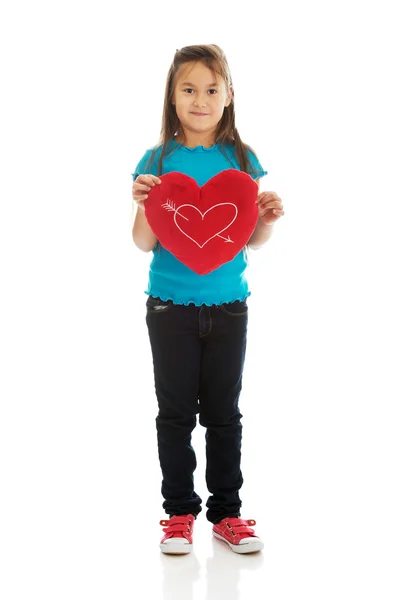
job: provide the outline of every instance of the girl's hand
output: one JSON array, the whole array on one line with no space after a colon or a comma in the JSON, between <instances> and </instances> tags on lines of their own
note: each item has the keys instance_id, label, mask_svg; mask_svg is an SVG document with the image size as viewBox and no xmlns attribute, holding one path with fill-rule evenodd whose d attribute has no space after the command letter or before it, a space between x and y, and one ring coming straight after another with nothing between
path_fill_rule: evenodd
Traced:
<instances>
[{"instance_id":1,"label":"girl's hand","mask_svg":"<svg viewBox=\"0 0 400 600\"><path fill-rule=\"evenodd\" d=\"M272 192L261 192L258 196L257 202L258 206L259 218L264 224L272 224L285 214L283 209L283 205L281 200L276 193Z\"/></svg>"},{"instance_id":2,"label":"girl's hand","mask_svg":"<svg viewBox=\"0 0 400 600\"><path fill-rule=\"evenodd\" d=\"M161 179L151 174L140 174L136 179L132 186L132 195L133 199L137 204L139 209L144 210L144 202L148 196L148 191L157 184L161 184Z\"/></svg>"}]
</instances>

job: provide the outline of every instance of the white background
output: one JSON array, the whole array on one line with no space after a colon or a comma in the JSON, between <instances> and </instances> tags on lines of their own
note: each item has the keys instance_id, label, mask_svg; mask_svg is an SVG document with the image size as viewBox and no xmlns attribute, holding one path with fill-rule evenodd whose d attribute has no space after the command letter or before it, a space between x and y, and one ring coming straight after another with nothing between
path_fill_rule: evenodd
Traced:
<instances>
[{"instance_id":1,"label":"white background","mask_svg":"<svg viewBox=\"0 0 400 600\"><path fill-rule=\"evenodd\" d=\"M126 599L145 597L246 600L255 596L273 599L399 599L399 333L399 159L398 26L394 14L395 2L207 2L81 2L3 2L0 17L1 71L1 248L0 589L2 599ZM227 54L235 89L237 124L241 137L255 149L267 174L260 189L277 191L287 212L264 249L251 253L249 342L241 407L243 414L243 517L255 519L266 546L261 559L217 569L210 556L209 525L201 514L196 525L205 550L194 555L196 577L178 563L160 563L158 519L163 518L154 419L156 414L151 357L144 317L145 291L150 255L141 253L131 241L131 173L146 149L158 142L166 76L176 48L197 43L218 43ZM199 459L195 486L204 499L204 430L198 427L193 438ZM190 582L179 597L182 581Z\"/></svg>"}]
</instances>

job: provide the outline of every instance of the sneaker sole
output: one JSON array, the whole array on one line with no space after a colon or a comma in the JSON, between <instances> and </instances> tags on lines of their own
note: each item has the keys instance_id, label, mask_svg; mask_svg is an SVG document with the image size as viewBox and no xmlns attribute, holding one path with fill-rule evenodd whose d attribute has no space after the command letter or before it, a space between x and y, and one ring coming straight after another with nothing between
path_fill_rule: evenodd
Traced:
<instances>
[{"instance_id":1,"label":"sneaker sole","mask_svg":"<svg viewBox=\"0 0 400 600\"><path fill-rule=\"evenodd\" d=\"M166 544L160 544L160 548L163 553L168 554L180 555L189 554L192 550L192 544L175 544L170 543Z\"/></svg>"},{"instance_id":2,"label":"sneaker sole","mask_svg":"<svg viewBox=\"0 0 400 600\"><path fill-rule=\"evenodd\" d=\"M213 536L229 545L232 550L236 553L243 554L251 553L260 551L265 547L262 541L252 543L237 545L232 544L227 540L223 537L214 531L212 530Z\"/></svg>"}]
</instances>

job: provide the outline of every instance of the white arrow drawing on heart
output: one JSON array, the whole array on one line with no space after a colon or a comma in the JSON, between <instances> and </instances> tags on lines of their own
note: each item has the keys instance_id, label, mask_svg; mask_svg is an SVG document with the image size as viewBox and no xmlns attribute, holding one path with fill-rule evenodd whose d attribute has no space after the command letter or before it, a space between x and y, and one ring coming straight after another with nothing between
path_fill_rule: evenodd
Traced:
<instances>
[{"instance_id":1,"label":"white arrow drawing on heart","mask_svg":"<svg viewBox=\"0 0 400 600\"><path fill-rule=\"evenodd\" d=\"M188 204L181 205L177 210L173 205L168 202L172 200L168 197L167 203L162 205L162 207L169 211L174 211L174 221L179 230L187 237L202 249L209 241L215 237L219 237L226 242L231 243L235 243L229 238L231 237L226 238L221 235L220 234L230 227L237 218L238 210L236 205L232 203L220 203L213 206L203 213L196 207L192 205ZM201 245L184 231L177 222L177 216L179 216L189 222L189 219L180 214L179 210L185 207L189 207L195 209L201 216L203 221L206 214L210 211L219 206L229 206L229 205L234 207L235 211L235 215L229 224L217 233L212 236Z\"/></svg>"}]
</instances>

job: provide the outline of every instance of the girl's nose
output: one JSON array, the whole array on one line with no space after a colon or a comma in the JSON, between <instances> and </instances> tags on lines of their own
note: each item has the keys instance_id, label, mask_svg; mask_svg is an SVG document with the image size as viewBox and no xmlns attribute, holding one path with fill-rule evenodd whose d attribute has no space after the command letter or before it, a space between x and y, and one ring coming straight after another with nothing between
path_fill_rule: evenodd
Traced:
<instances>
[{"instance_id":1,"label":"girl's nose","mask_svg":"<svg viewBox=\"0 0 400 600\"><path fill-rule=\"evenodd\" d=\"M198 95L193 103L197 106L206 106L206 98L203 96Z\"/></svg>"}]
</instances>

